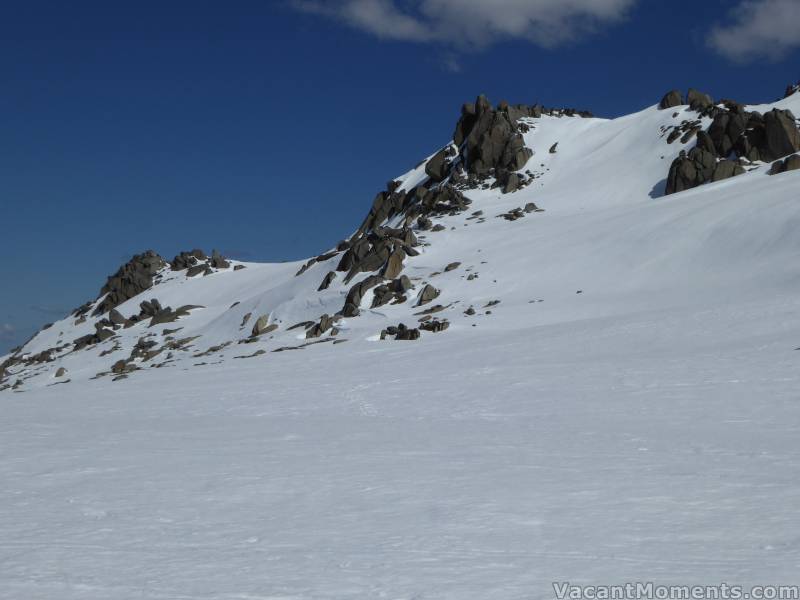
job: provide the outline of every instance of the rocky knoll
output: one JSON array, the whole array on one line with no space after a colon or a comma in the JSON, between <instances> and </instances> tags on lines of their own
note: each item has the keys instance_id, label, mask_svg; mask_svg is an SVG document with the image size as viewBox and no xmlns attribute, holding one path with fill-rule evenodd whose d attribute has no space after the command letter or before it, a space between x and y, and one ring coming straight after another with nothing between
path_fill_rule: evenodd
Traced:
<instances>
[{"instance_id":1,"label":"rocky knoll","mask_svg":"<svg viewBox=\"0 0 800 600\"><path fill-rule=\"evenodd\" d=\"M679 91L674 90L664 95L658 108L665 109L687 104L701 116L713 119L707 130L703 131L699 120L688 123L691 127L685 134L696 135L696 146L687 153L683 151L672 163L669 171L665 193L670 194L689 189L710 181L717 181L745 173L745 167L754 163L778 161L800 150L800 132L795 116L788 110L773 109L763 114L756 111L747 111L743 105L727 99L715 105L709 96L691 89L685 100ZM770 172L780 172L786 167L774 166Z\"/></svg>"},{"instance_id":2,"label":"rocky knoll","mask_svg":"<svg viewBox=\"0 0 800 600\"><path fill-rule=\"evenodd\" d=\"M426 180L411 189L400 189L399 182L391 181L385 190L377 194L367 215L354 235L339 244L334 252L310 261L297 273L302 275L314 262L342 253L336 271L345 273L344 282L348 283L360 273L371 273L369 277L356 284L350 289L340 314L349 317L358 315L360 300L369 289L378 288L375 296L377 304L406 301L407 280L399 279L406 259L417 255L415 248L418 244L414 230L438 232L442 227L431 220L442 215L454 215L466 210L472 202L459 190L492 185L509 194L526 184L525 175L519 173L533 155L533 151L525 146L522 134L530 130L525 118L539 118L545 115L560 117L590 117L591 113L569 109L548 109L541 106L511 105L503 101L495 108L483 94L475 102L463 105L453 136L453 141L434 155L425 165ZM336 278L336 272L327 273L319 285L318 291L326 290ZM397 227L387 227L385 223L394 219Z\"/></svg>"},{"instance_id":3,"label":"rocky knoll","mask_svg":"<svg viewBox=\"0 0 800 600\"><path fill-rule=\"evenodd\" d=\"M481 94L474 103L464 104L453 135L453 143L438 152L427 164L426 173L433 181L440 182L449 178L454 182L473 187L488 179L493 178L497 187L501 187L504 193L516 192L523 180L515 172L522 170L534 152L525 146L522 134L529 131L529 126L524 122L524 118L539 118L544 115L592 117L591 112L572 109L547 109L540 105L511 105L503 100L495 109L487 98Z\"/></svg>"},{"instance_id":4,"label":"rocky knoll","mask_svg":"<svg viewBox=\"0 0 800 600\"><path fill-rule=\"evenodd\" d=\"M106 313L120 304L152 287L158 271L166 266L166 262L155 251L149 250L141 254L136 255L129 261L120 267L117 272L109 277L106 283L100 291L100 296L106 295L94 311L95 315Z\"/></svg>"}]
</instances>

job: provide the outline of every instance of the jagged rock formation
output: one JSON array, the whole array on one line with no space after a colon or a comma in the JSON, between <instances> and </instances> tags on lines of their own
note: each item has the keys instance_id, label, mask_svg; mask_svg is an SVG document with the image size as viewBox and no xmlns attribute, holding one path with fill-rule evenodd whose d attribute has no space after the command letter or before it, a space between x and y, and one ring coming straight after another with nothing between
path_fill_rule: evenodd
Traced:
<instances>
[{"instance_id":1,"label":"jagged rock formation","mask_svg":"<svg viewBox=\"0 0 800 600\"><path fill-rule=\"evenodd\" d=\"M690 88L687 93L686 100L691 110L701 111L711 106L713 106L714 102L711 96L692 88Z\"/></svg>"},{"instance_id":2,"label":"jagged rock formation","mask_svg":"<svg viewBox=\"0 0 800 600\"><path fill-rule=\"evenodd\" d=\"M703 115L713 119L706 132L693 125L690 131L697 136L697 144L688 154L683 152L671 163L665 193L669 194L692 188L709 181L716 181L744 173L746 164L758 161L771 162L783 158L800 150L800 132L794 115L788 110L773 109L764 114L745 110L744 106L732 101L723 101L721 106L706 103L702 96L694 95L695 108ZM685 143L690 140L686 137L681 140Z\"/></svg>"},{"instance_id":3,"label":"jagged rock formation","mask_svg":"<svg viewBox=\"0 0 800 600\"><path fill-rule=\"evenodd\" d=\"M665 110L666 109L682 105L684 104L683 96L681 91L677 90L672 90L666 93L662 98L659 103L659 109Z\"/></svg>"},{"instance_id":4,"label":"jagged rock formation","mask_svg":"<svg viewBox=\"0 0 800 600\"><path fill-rule=\"evenodd\" d=\"M170 263L170 268L174 271L178 271L185 270L195 265L200 261L206 261L208 257L206 255L201 249L194 249L190 251L182 251L176 256L173 259Z\"/></svg>"},{"instance_id":5,"label":"jagged rock formation","mask_svg":"<svg viewBox=\"0 0 800 600\"><path fill-rule=\"evenodd\" d=\"M212 256L208 257L201 249L195 249L190 251L181 251L170 263L170 268L174 271L181 271L186 270L187 277L193 277L200 274L208 275L212 273L214 269L226 269L230 267L230 263L216 250L212 250Z\"/></svg>"},{"instance_id":6,"label":"jagged rock formation","mask_svg":"<svg viewBox=\"0 0 800 600\"><path fill-rule=\"evenodd\" d=\"M141 254L136 255L128 262L121 266L117 272L108 278L107 282L100 291L100 296L107 295L94 311L95 315L103 314L129 299L139 294L153 286L154 278L160 269L166 266L165 262L155 251L149 250Z\"/></svg>"}]
</instances>

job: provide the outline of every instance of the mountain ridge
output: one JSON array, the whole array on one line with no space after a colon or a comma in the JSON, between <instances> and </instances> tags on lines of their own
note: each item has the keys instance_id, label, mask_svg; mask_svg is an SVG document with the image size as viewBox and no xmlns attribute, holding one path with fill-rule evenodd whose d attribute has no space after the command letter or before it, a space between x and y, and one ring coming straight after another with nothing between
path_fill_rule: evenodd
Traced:
<instances>
[{"instance_id":1,"label":"mountain ridge","mask_svg":"<svg viewBox=\"0 0 800 600\"><path fill-rule=\"evenodd\" d=\"M505 222L556 217L560 214L613 209L616 205L654 202L712 184L727 186L761 175L798 177L790 171L800 168L800 130L792 109L797 112L800 104L790 85L783 100L767 105L746 106L729 100L717 102L698 90L668 92L656 106L615 120L597 119L585 111L499 103L495 108L484 95L463 107L451 141L378 193L360 227L348 238L313 259L280 265L260 265L227 259L215 251L209 257L201 250L183 251L169 262L151 250L135 256L110 277L97 296L4 358L0 367L0 390L18 391L33 384L46 386L71 380L79 353L100 350L92 359L93 377L127 378L134 372L191 362L198 358L254 358L263 354L328 342L338 345L347 340L340 333L356 329L361 340L390 339L414 340L447 330L456 319L471 318L479 311L491 315L494 299L484 292L483 307L457 296L442 304L442 283L457 277L483 291L481 261L465 261L463 244L443 265L416 266L441 243L446 247L456 227L478 227L497 217ZM636 154L635 170L614 178L613 171L630 154ZM221 276L241 278L241 285L212 287ZM363 332L353 321L364 314L370 323ZM264 284L260 277L278 277L279 285ZM200 287L199 300L181 289ZM488 237L487 242L497 246L506 241Z\"/></svg>"}]
</instances>

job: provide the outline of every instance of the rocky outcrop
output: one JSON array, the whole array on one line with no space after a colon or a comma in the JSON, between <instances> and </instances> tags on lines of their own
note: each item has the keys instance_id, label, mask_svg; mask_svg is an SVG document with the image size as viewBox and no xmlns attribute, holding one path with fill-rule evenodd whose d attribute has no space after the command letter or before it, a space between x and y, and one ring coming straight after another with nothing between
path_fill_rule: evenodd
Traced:
<instances>
[{"instance_id":1,"label":"rocky outcrop","mask_svg":"<svg viewBox=\"0 0 800 600\"><path fill-rule=\"evenodd\" d=\"M327 314L323 314L318 322L310 327L306 332L306 339L312 339L321 337L325 333L333 328L336 321L337 317L332 317Z\"/></svg>"},{"instance_id":2,"label":"rocky outcrop","mask_svg":"<svg viewBox=\"0 0 800 600\"><path fill-rule=\"evenodd\" d=\"M709 107L713 106L714 102L711 96L690 87L687 94L686 101L691 110L702 111Z\"/></svg>"},{"instance_id":3,"label":"rocky outcrop","mask_svg":"<svg viewBox=\"0 0 800 600\"><path fill-rule=\"evenodd\" d=\"M330 271L325 276L316 291L322 291L326 290L335 279L336 277L336 271Z\"/></svg>"},{"instance_id":4,"label":"rocky outcrop","mask_svg":"<svg viewBox=\"0 0 800 600\"><path fill-rule=\"evenodd\" d=\"M711 181L715 182L719 181L743 174L745 173L745 169L736 161L724 159L716 163L712 174Z\"/></svg>"},{"instance_id":5,"label":"rocky outcrop","mask_svg":"<svg viewBox=\"0 0 800 600\"><path fill-rule=\"evenodd\" d=\"M713 119L707 131L698 130L696 134L697 140L695 147L688 153L683 152L672 162L667 179L666 195L692 188L709 181L717 181L744 173L744 165L757 161L772 162L800 151L800 134L795 117L790 111L774 109L764 114L746 111L743 105L724 99L719 106L708 104L697 109ZM701 95L696 94L694 100L698 107L706 102ZM772 166L771 174L782 167ZM685 144L689 139L681 139Z\"/></svg>"},{"instance_id":6,"label":"rocky outcrop","mask_svg":"<svg viewBox=\"0 0 800 600\"><path fill-rule=\"evenodd\" d=\"M170 261L170 268L174 271L178 271L185 270L201 261L206 261L208 257L206 255L201 249L194 249L190 251L182 251Z\"/></svg>"},{"instance_id":7,"label":"rocky outcrop","mask_svg":"<svg viewBox=\"0 0 800 600\"><path fill-rule=\"evenodd\" d=\"M404 275L388 283L375 287L373 291L373 300L371 308L376 308L390 303L397 304L407 301L406 292L410 290L412 286L410 279Z\"/></svg>"},{"instance_id":8,"label":"rocky outcrop","mask_svg":"<svg viewBox=\"0 0 800 600\"><path fill-rule=\"evenodd\" d=\"M115 274L110 276L100 292L100 297L105 296L94 311L95 315L103 314L129 299L134 297L152 287L154 283L154 278L159 271L166 266L165 261L151 249L141 254L136 255L128 262L121 266Z\"/></svg>"},{"instance_id":9,"label":"rocky outcrop","mask_svg":"<svg viewBox=\"0 0 800 600\"><path fill-rule=\"evenodd\" d=\"M269 324L269 315L263 315L258 318L252 329L251 333L251 337L255 337L266 334L276 330L279 326L276 324Z\"/></svg>"},{"instance_id":10,"label":"rocky outcrop","mask_svg":"<svg viewBox=\"0 0 800 600\"><path fill-rule=\"evenodd\" d=\"M88 346L101 343L111 338L115 335L114 331L106 328L102 322L95 323L95 332L91 334L88 334L77 339L73 343L74 351L78 351Z\"/></svg>"},{"instance_id":11,"label":"rocky outcrop","mask_svg":"<svg viewBox=\"0 0 800 600\"><path fill-rule=\"evenodd\" d=\"M382 277L373 275L366 278L362 281L354 285L349 291L346 297L344 306L340 314L345 317L353 317L358 315L361 302L366 292L382 283L384 281Z\"/></svg>"},{"instance_id":12,"label":"rocky outcrop","mask_svg":"<svg viewBox=\"0 0 800 600\"><path fill-rule=\"evenodd\" d=\"M774 162L771 167L769 173L771 175L775 175L789 171L800 170L800 155L794 154L781 161L781 160Z\"/></svg>"},{"instance_id":13,"label":"rocky outcrop","mask_svg":"<svg viewBox=\"0 0 800 600\"><path fill-rule=\"evenodd\" d=\"M408 327L402 323L397 326L391 326L382 331L380 335L380 339L383 340L387 339L388 337L392 337L396 340L411 341L420 339L420 330L415 328L413 329Z\"/></svg>"},{"instance_id":14,"label":"rocky outcrop","mask_svg":"<svg viewBox=\"0 0 800 600\"><path fill-rule=\"evenodd\" d=\"M433 181L438 183L446 179L450 172L452 159L456 156L456 152L451 145L440 151L427 162L425 169L426 174Z\"/></svg>"},{"instance_id":15,"label":"rocky outcrop","mask_svg":"<svg viewBox=\"0 0 800 600\"><path fill-rule=\"evenodd\" d=\"M426 304L430 302L436 298L440 295L440 291L429 284L426 284L419 294L416 306L421 306Z\"/></svg>"},{"instance_id":16,"label":"rocky outcrop","mask_svg":"<svg viewBox=\"0 0 800 600\"><path fill-rule=\"evenodd\" d=\"M717 181L745 173L743 167L736 162L728 160L718 161L713 153L699 147L695 147L687 153L683 150L672 164L668 175L665 194L670 194L690 189L711 181Z\"/></svg>"},{"instance_id":17,"label":"rocky outcrop","mask_svg":"<svg viewBox=\"0 0 800 600\"><path fill-rule=\"evenodd\" d=\"M485 96L480 96L474 104L465 104L462 108L462 115L456 127L454 142L459 148L459 156L467 173L481 179L488 177L492 173L512 172L522 169L534 153L525 146L516 120L531 113L518 108L513 110L505 103L495 110Z\"/></svg>"},{"instance_id":18,"label":"rocky outcrop","mask_svg":"<svg viewBox=\"0 0 800 600\"><path fill-rule=\"evenodd\" d=\"M765 147L761 151L761 159L765 161L772 161L794 153L800 150L800 135L794 115L788 110L774 109L764 114L764 123Z\"/></svg>"},{"instance_id":19,"label":"rocky outcrop","mask_svg":"<svg viewBox=\"0 0 800 600\"><path fill-rule=\"evenodd\" d=\"M684 104L682 93L678 90L672 90L664 95L658 105L660 110L676 107Z\"/></svg>"},{"instance_id":20,"label":"rocky outcrop","mask_svg":"<svg viewBox=\"0 0 800 600\"><path fill-rule=\"evenodd\" d=\"M195 249L190 251L183 251L176 255L170 263L170 268L174 271L181 271L185 270L187 277L193 277L201 274L208 275L212 273L214 269L226 269L231 267L230 262L216 250L213 250L210 258L201 249Z\"/></svg>"}]
</instances>

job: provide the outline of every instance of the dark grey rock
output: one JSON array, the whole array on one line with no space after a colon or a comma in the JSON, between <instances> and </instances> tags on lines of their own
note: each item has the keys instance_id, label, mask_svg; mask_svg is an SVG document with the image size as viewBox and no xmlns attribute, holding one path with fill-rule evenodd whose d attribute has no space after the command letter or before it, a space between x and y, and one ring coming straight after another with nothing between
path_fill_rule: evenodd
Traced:
<instances>
[{"instance_id":1,"label":"dark grey rock","mask_svg":"<svg viewBox=\"0 0 800 600\"><path fill-rule=\"evenodd\" d=\"M100 292L100 297L105 296L94 311L95 315L103 314L127 300L139 294L153 286L154 278L158 271L166 266L165 261L157 254L150 249L142 254L136 255L127 263L121 266L115 274L110 276Z\"/></svg>"},{"instance_id":2,"label":"dark grey rock","mask_svg":"<svg viewBox=\"0 0 800 600\"><path fill-rule=\"evenodd\" d=\"M512 193L518 190L520 186L520 176L516 173L510 173L507 178L504 186L502 190L504 194Z\"/></svg>"},{"instance_id":3,"label":"dark grey rock","mask_svg":"<svg viewBox=\"0 0 800 600\"><path fill-rule=\"evenodd\" d=\"M714 182L719 181L743 174L745 173L744 168L735 161L727 160L723 160L718 162L712 175L712 181Z\"/></svg>"},{"instance_id":4,"label":"dark grey rock","mask_svg":"<svg viewBox=\"0 0 800 600\"><path fill-rule=\"evenodd\" d=\"M407 255L401 247L397 247L391 254L387 260L382 274L385 279L394 279L398 277L402 271L403 267L403 261Z\"/></svg>"},{"instance_id":5,"label":"dark grey rock","mask_svg":"<svg viewBox=\"0 0 800 600\"><path fill-rule=\"evenodd\" d=\"M317 290L317 291L321 291L326 290L335 279L336 275L335 271L331 271L326 274Z\"/></svg>"},{"instance_id":6,"label":"dark grey rock","mask_svg":"<svg viewBox=\"0 0 800 600\"><path fill-rule=\"evenodd\" d=\"M797 127L794 115L788 110L774 109L764 114L764 124L766 140L766 148L761 154L763 160L770 162L796 152L800 149L800 132Z\"/></svg>"},{"instance_id":7,"label":"dark grey rock","mask_svg":"<svg viewBox=\"0 0 800 600\"><path fill-rule=\"evenodd\" d=\"M449 173L448 148L445 148L440 151L431 158L427 163L425 169L426 174L435 182L440 182L447 178Z\"/></svg>"},{"instance_id":8,"label":"dark grey rock","mask_svg":"<svg viewBox=\"0 0 800 600\"><path fill-rule=\"evenodd\" d=\"M713 105L714 104L713 99L709 95L692 88L690 88L687 94L686 100L691 110L701 111Z\"/></svg>"},{"instance_id":9,"label":"dark grey rock","mask_svg":"<svg viewBox=\"0 0 800 600\"><path fill-rule=\"evenodd\" d=\"M216 249L212 251L212 256L210 260L210 267L218 269L226 269L230 267L230 264Z\"/></svg>"},{"instance_id":10,"label":"dark grey rock","mask_svg":"<svg viewBox=\"0 0 800 600\"><path fill-rule=\"evenodd\" d=\"M431 285L427 283L420 292L418 297L417 306L421 306L430 302L436 298L440 295L440 291Z\"/></svg>"},{"instance_id":11,"label":"dark grey rock","mask_svg":"<svg viewBox=\"0 0 800 600\"><path fill-rule=\"evenodd\" d=\"M678 90L672 90L663 96L659 104L659 109L666 109L685 104L684 103L682 93Z\"/></svg>"}]
</instances>

